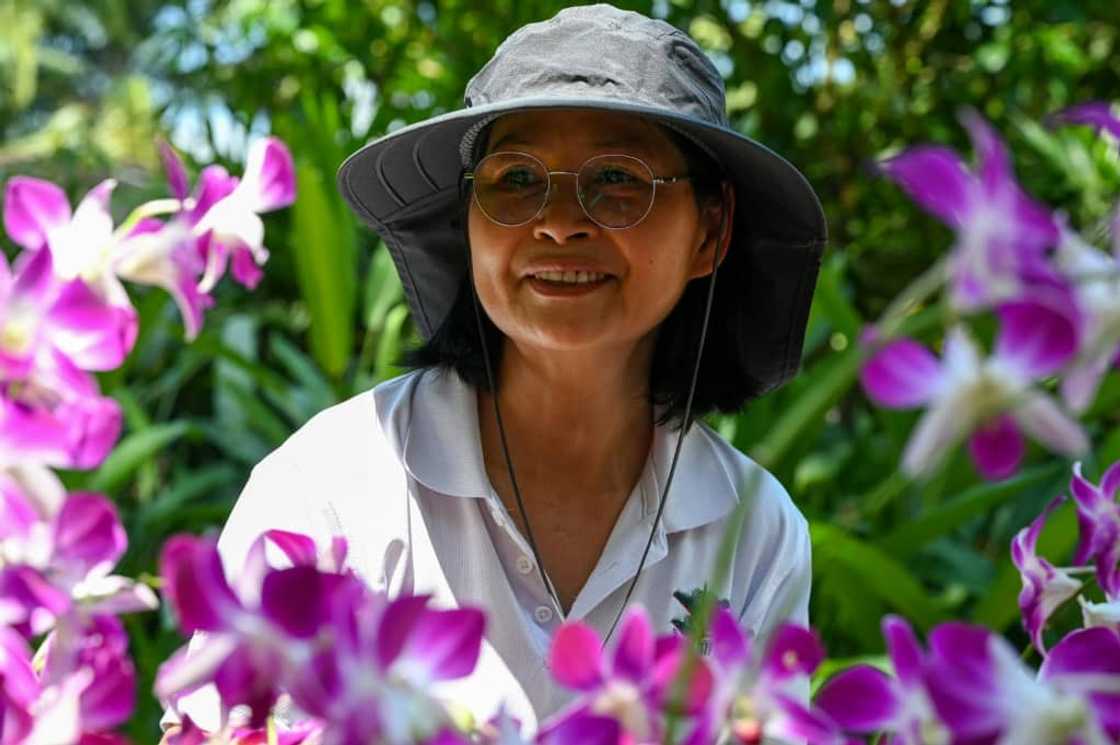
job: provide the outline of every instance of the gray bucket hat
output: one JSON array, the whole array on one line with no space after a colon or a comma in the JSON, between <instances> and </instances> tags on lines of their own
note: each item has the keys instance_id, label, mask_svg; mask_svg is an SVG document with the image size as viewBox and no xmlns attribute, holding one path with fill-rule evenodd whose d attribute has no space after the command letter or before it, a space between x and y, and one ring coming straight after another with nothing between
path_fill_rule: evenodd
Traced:
<instances>
[{"instance_id":1,"label":"gray bucket hat","mask_svg":"<svg viewBox=\"0 0 1120 745\"><path fill-rule=\"evenodd\" d=\"M721 271L718 292L743 293L752 319L750 333L735 342L760 391L775 388L797 373L811 298L826 238L825 218L815 193L797 169L771 150L731 129L726 116L724 83L710 60L690 37L666 22L601 4L564 9L547 21L529 24L512 33L467 85L464 108L396 130L364 146L344 161L337 174L338 189L353 211L383 238L395 263L420 334L429 339L446 319L467 269L467 245L459 222L462 174L473 165L477 133L502 114L535 109L599 109L637 114L689 138L721 165L737 193L730 252L743 252L734 275Z\"/></svg>"}]
</instances>

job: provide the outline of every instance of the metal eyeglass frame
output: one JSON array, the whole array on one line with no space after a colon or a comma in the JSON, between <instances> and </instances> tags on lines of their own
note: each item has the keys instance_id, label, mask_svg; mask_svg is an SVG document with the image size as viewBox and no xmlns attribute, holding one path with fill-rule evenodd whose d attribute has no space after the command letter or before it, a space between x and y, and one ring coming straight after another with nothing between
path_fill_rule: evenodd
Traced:
<instances>
[{"instance_id":1,"label":"metal eyeglass frame","mask_svg":"<svg viewBox=\"0 0 1120 745\"><path fill-rule=\"evenodd\" d=\"M532 216L522 222L514 223L503 222L490 215L478 200L477 190L472 189L472 198L483 214L494 223L506 227L520 227L537 219L548 205L551 194L553 175L571 175L576 177L576 196L582 210L586 217L601 228L609 230L623 230L635 227L643 221L651 211L656 198L658 184L673 184L678 182L691 180L691 175L668 177L655 176L651 167L641 158L620 153L595 155L590 157L582 163L577 171L550 171L541 159L530 154L517 151L501 151L488 154L480 160L476 168L490 158L502 155L514 155L530 159L538 163L546 175L546 187L540 207ZM649 175L653 187L646 210L639 218L629 225L621 226L610 226L602 224L592 216L584 202L578 182L579 175L590 162L601 158L623 158L638 162ZM468 171L463 174L464 179L472 182L475 178L475 171Z\"/></svg>"}]
</instances>

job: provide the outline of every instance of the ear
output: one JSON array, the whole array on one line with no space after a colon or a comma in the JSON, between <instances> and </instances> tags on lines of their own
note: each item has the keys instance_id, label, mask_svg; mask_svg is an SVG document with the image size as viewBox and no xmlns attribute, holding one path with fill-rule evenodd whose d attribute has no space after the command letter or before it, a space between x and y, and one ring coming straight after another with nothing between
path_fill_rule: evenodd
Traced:
<instances>
[{"instance_id":1,"label":"ear","mask_svg":"<svg viewBox=\"0 0 1120 745\"><path fill-rule=\"evenodd\" d=\"M694 255L690 275L690 280L709 275L713 269L713 260L722 263L726 256L731 241L735 210L735 191L732 183L726 180L721 183L722 199L717 203L712 203L704 206L701 212L701 228L703 232L700 243ZM720 230L722 221L722 233Z\"/></svg>"}]
</instances>

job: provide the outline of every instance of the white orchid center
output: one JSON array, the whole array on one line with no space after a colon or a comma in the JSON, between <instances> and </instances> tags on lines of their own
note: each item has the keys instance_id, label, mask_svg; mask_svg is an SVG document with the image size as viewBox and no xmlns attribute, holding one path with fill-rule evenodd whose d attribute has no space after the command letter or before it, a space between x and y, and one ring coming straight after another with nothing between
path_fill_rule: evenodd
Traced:
<instances>
[{"instance_id":1,"label":"white orchid center","mask_svg":"<svg viewBox=\"0 0 1120 745\"><path fill-rule=\"evenodd\" d=\"M606 689L593 701L592 710L597 714L613 717L620 722L625 731L631 734L639 741L647 741L652 734L652 730L641 692L635 685L627 681L614 679L607 684Z\"/></svg>"}]
</instances>

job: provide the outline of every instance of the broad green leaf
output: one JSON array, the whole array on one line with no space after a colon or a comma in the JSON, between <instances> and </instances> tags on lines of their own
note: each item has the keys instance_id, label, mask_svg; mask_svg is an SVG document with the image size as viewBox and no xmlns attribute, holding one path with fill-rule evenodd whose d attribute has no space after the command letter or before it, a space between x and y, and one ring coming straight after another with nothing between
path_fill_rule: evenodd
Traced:
<instances>
[{"instance_id":1,"label":"broad green leaf","mask_svg":"<svg viewBox=\"0 0 1120 745\"><path fill-rule=\"evenodd\" d=\"M93 474L85 488L93 491L112 493L118 489L141 467L185 435L192 431L193 425L186 421L173 421L166 423L158 424L136 432L122 439L100 467Z\"/></svg>"},{"instance_id":2,"label":"broad green leaf","mask_svg":"<svg viewBox=\"0 0 1120 745\"><path fill-rule=\"evenodd\" d=\"M864 588L923 630L946 619L946 614L909 570L895 558L874 545L849 534L834 525L813 521L810 526L815 563L841 563L859 577Z\"/></svg>"},{"instance_id":3,"label":"broad green leaf","mask_svg":"<svg viewBox=\"0 0 1120 745\"><path fill-rule=\"evenodd\" d=\"M298 197L292 209L293 232L291 242L300 290L310 313L310 340L312 351L319 365L331 378L337 378L345 372L353 351L354 316L356 307L356 257L355 236L352 221L341 213L342 208L319 168L305 161L297 167Z\"/></svg>"},{"instance_id":4,"label":"broad green leaf","mask_svg":"<svg viewBox=\"0 0 1120 745\"><path fill-rule=\"evenodd\" d=\"M404 331L410 314L406 305L398 305L393 308L387 316L384 329L379 340L374 369L374 376L377 381L382 381L404 372L399 366L402 356L404 344Z\"/></svg>"},{"instance_id":5,"label":"broad green leaf","mask_svg":"<svg viewBox=\"0 0 1120 745\"><path fill-rule=\"evenodd\" d=\"M365 292L365 324L368 331L377 334L381 333L390 310L404 300L403 288L389 252L382 242L373 253L366 279Z\"/></svg>"},{"instance_id":6,"label":"broad green leaf","mask_svg":"<svg viewBox=\"0 0 1120 745\"><path fill-rule=\"evenodd\" d=\"M1013 478L1001 482L981 484L940 505L915 519L902 523L878 541L879 546L894 556L903 557L913 555L934 539L951 532L971 520L1014 498L1027 490L1057 479L1066 469L1065 463L1049 463L1026 470Z\"/></svg>"}]
</instances>

